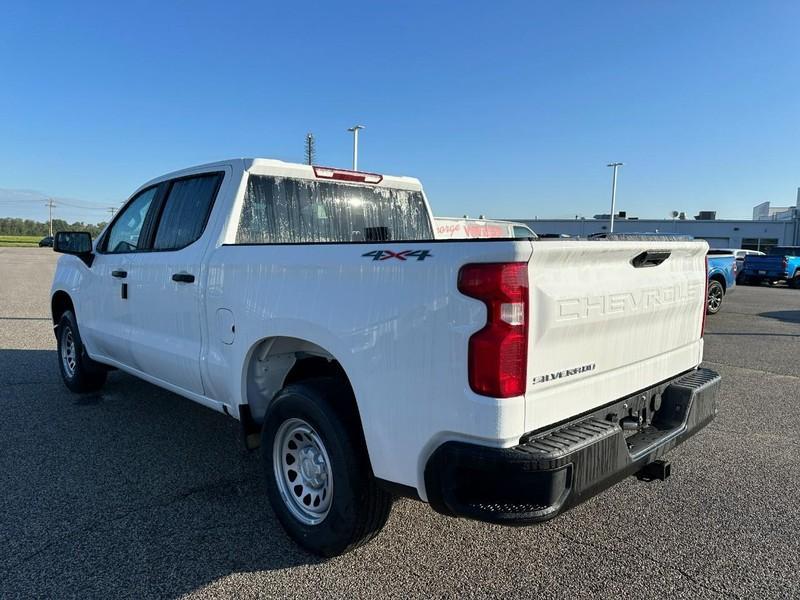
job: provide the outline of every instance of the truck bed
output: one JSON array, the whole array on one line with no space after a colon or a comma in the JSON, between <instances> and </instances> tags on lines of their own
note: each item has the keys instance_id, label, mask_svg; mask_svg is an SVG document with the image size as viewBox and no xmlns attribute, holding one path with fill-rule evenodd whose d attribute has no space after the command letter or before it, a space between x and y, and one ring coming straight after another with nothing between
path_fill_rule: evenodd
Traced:
<instances>
[{"instance_id":1,"label":"truck bed","mask_svg":"<svg viewBox=\"0 0 800 600\"><path fill-rule=\"evenodd\" d=\"M330 352L342 365L354 388L375 476L423 490L423 461L418 459L446 440L461 439L508 447L518 444L521 435L591 409L696 367L702 352L701 328L705 283L705 243L650 241L557 241L541 242L487 239L344 244L224 245L212 253L208 265L207 320L214 324L218 310L236 307L236 342L207 356L209 390L216 396L247 397L242 378L230 378L231 369L248 362L247 354L262 337L277 336L305 339ZM527 388L523 396L493 399L471 391L468 376L469 338L486 325L487 305L458 291L459 269L468 263L501 263L512 261L528 263L530 294ZM647 259L648 251L657 264L634 266L633 261ZM399 447L410 460L397 456ZM224 389L233 379L234 389Z\"/></svg>"}]
</instances>

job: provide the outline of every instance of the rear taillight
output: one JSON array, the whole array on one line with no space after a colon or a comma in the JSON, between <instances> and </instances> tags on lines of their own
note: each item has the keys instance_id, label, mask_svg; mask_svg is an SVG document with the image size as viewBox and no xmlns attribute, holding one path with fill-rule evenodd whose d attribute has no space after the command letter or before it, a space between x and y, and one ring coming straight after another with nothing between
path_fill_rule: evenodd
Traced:
<instances>
[{"instance_id":1,"label":"rear taillight","mask_svg":"<svg viewBox=\"0 0 800 600\"><path fill-rule=\"evenodd\" d=\"M785 256L782 260L782 266L784 271L788 270L788 267L789 263L787 258Z\"/></svg>"},{"instance_id":2,"label":"rear taillight","mask_svg":"<svg viewBox=\"0 0 800 600\"><path fill-rule=\"evenodd\" d=\"M705 292L703 296L702 303L702 320L700 337L702 338L704 335L706 323L708 303L708 293L709 279L708 275L709 267L708 262L708 258L706 255L705 262Z\"/></svg>"},{"instance_id":3,"label":"rear taillight","mask_svg":"<svg viewBox=\"0 0 800 600\"><path fill-rule=\"evenodd\" d=\"M487 323L481 330L472 335L469 341L468 363L469 381L472 390L481 395L504 398L522 395L525 391L527 359L528 321L528 286L527 263L476 263L463 266L459 272L458 290L465 295L482 301L487 307Z\"/></svg>"}]
</instances>

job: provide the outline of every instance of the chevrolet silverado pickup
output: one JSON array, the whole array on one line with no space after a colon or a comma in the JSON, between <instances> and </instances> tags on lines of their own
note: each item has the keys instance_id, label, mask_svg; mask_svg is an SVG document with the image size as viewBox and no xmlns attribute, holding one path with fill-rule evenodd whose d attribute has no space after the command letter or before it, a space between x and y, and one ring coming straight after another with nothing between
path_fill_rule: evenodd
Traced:
<instances>
[{"instance_id":1,"label":"chevrolet silverado pickup","mask_svg":"<svg viewBox=\"0 0 800 600\"><path fill-rule=\"evenodd\" d=\"M779 281L786 281L790 288L800 289L800 247L794 246L780 246L770 249L766 256L756 256L748 255L745 259L741 275L742 283L757 285L764 281L773 284Z\"/></svg>"},{"instance_id":2,"label":"chevrolet silverado pickup","mask_svg":"<svg viewBox=\"0 0 800 600\"><path fill-rule=\"evenodd\" d=\"M155 178L138 189L94 242L87 232L58 232L53 244L60 257L52 285L51 306L61 374L67 387L77 394L98 390L113 367L239 420L247 447L260 448L269 502L289 535L308 550L326 556L341 554L374 537L386 522L394 496L406 495L426 502L441 513L503 524L533 524L553 517L630 475L663 480L671 470L663 455L713 420L719 375L701 367L706 300L706 243L701 241L480 239L436 240L431 211L418 179L257 159L236 159L195 167Z\"/></svg>"}]
</instances>

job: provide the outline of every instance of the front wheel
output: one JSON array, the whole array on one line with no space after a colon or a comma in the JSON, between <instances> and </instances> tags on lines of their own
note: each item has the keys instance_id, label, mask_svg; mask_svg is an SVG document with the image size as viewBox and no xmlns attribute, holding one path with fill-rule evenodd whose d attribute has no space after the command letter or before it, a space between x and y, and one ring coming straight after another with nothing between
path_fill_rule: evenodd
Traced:
<instances>
[{"instance_id":1,"label":"front wheel","mask_svg":"<svg viewBox=\"0 0 800 600\"><path fill-rule=\"evenodd\" d=\"M715 280L709 281L707 300L707 314L716 314L721 309L724 296L724 290L720 282Z\"/></svg>"},{"instance_id":2,"label":"front wheel","mask_svg":"<svg viewBox=\"0 0 800 600\"><path fill-rule=\"evenodd\" d=\"M59 366L63 381L69 390L76 393L83 393L95 391L101 388L107 379L107 369L89 357L82 342L74 313L68 310L62 315L57 328L58 352Z\"/></svg>"},{"instance_id":3,"label":"front wheel","mask_svg":"<svg viewBox=\"0 0 800 600\"><path fill-rule=\"evenodd\" d=\"M350 405L349 390L334 379L320 378L286 386L273 400L265 417L261 445L268 496L274 511L287 533L298 543L312 553L328 557L343 554L372 539L386 523L391 506L391 495L378 486L372 473L356 415L347 410L333 408Z\"/></svg>"}]
</instances>

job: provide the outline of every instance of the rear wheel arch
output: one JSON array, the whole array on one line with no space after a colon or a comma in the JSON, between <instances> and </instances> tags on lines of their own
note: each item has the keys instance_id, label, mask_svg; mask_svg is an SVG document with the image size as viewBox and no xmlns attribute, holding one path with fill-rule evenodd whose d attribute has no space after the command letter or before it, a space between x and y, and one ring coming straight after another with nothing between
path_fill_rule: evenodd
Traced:
<instances>
[{"instance_id":1,"label":"rear wheel arch","mask_svg":"<svg viewBox=\"0 0 800 600\"><path fill-rule=\"evenodd\" d=\"M341 383L347 393L337 396L335 408L345 418L354 420L363 439L363 430L356 398L350 379L341 364L331 352L312 342L298 338L279 336L262 339L257 342L248 353L243 371L244 375L243 389L249 424L242 423L254 433L260 430L268 407L277 394L288 385L304 381L325 378L332 378Z\"/></svg>"},{"instance_id":2,"label":"rear wheel arch","mask_svg":"<svg viewBox=\"0 0 800 600\"><path fill-rule=\"evenodd\" d=\"M727 287L725 277L720 273L716 273L710 277L710 280L719 282L722 287L724 294L727 290Z\"/></svg>"}]
</instances>

